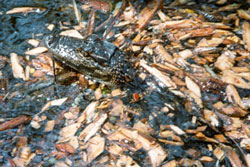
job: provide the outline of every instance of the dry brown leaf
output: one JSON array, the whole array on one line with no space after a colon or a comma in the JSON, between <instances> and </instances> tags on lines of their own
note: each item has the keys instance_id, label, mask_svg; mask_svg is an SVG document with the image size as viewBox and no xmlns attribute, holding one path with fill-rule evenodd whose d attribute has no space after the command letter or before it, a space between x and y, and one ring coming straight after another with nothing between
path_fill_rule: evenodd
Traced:
<instances>
[{"instance_id":1,"label":"dry brown leaf","mask_svg":"<svg viewBox=\"0 0 250 167\"><path fill-rule=\"evenodd\" d=\"M250 125L249 125L242 123L242 129L248 137L249 139L250 137Z\"/></svg>"},{"instance_id":2,"label":"dry brown leaf","mask_svg":"<svg viewBox=\"0 0 250 167\"><path fill-rule=\"evenodd\" d=\"M153 130L151 129L149 124L147 123L149 122L142 123L144 122L139 121L135 123L133 127L134 129L139 131L140 133L150 135L151 131L153 134Z\"/></svg>"},{"instance_id":3,"label":"dry brown leaf","mask_svg":"<svg viewBox=\"0 0 250 167\"><path fill-rule=\"evenodd\" d=\"M242 108L235 106L228 106L224 107L221 109L223 112L224 113L227 115L229 115L235 117L245 117L248 113L249 115L249 112L245 110L242 109ZM245 107L244 104L243 106Z\"/></svg>"},{"instance_id":4,"label":"dry brown leaf","mask_svg":"<svg viewBox=\"0 0 250 167\"><path fill-rule=\"evenodd\" d=\"M216 47L196 47L193 52L195 55L201 54L205 52L211 52L216 51Z\"/></svg>"},{"instance_id":5,"label":"dry brown leaf","mask_svg":"<svg viewBox=\"0 0 250 167\"><path fill-rule=\"evenodd\" d=\"M120 96L122 93L120 89L116 89L112 91L111 94L113 97L118 96Z\"/></svg>"},{"instance_id":6,"label":"dry brown leaf","mask_svg":"<svg viewBox=\"0 0 250 167\"><path fill-rule=\"evenodd\" d=\"M88 123L92 122L92 121L96 115L95 111L97 107L97 105L100 103L97 101L90 103L85 109L79 117L77 121L79 123L81 123L85 121Z\"/></svg>"},{"instance_id":7,"label":"dry brown leaf","mask_svg":"<svg viewBox=\"0 0 250 167\"><path fill-rule=\"evenodd\" d=\"M220 7L218 11L232 11L238 9L241 5L242 4L233 3L231 4L230 2L230 4Z\"/></svg>"},{"instance_id":8,"label":"dry brown leaf","mask_svg":"<svg viewBox=\"0 0 250 167\"><path fill-rule=\"evenodd\" d=\"M248 20L250 21L250 12L249 11L240 9L241 10L237 10L237 13L239 17L243 19Z\"/></svg>"},{"instance_id":9,"label":"dry brown leaf","mask_svg":"<svg viewBox=\"0 0 250 167\"><path fill-rule=\"evenodd\" d=\"M232 166L233 167L242 167L244 166L242 162L239 157L239 156L231 147L223 145L221 145L221 149L224 151L230 162Z\"/></svg>"},{"instance_id":10,"label":"dry brown leaf","mask_svg":"<svg viewBox=\"0 0 250 167\"><path fill-rule=\"evenodd\" d=\"M194 166L197 167L203 167L203 166L200 161L196 160L192 160L187 158L182 158L179 162L178 166L179 164L179 166L188 167Z\"/></svg>"},{"instance_id":11,"label":"dry brown leaf","mask_svg":"<svg viewBox=\"0 0 250 167\"><path fill-rule=\"evenodd\" d=\"M139 15L138 19L137 24L138 25L137 30L142 30L152 18L157 10L158 9L158 5L156 4L154 4L154 8L152 9L148 7L145 7L141 12Z\"/></svg>"},{"instance_id":12,"label":"dry brown leaf","mask_svg":"<svg viewBox=\"0 0 250 167\"><path fill-rule=\"evenodd\" d=\"M163 167L177 167L178 164L176 160L172 160L162 166Z\"/></svg>"},{"instance_id":13,"label":"dry brown leaf","mask_svg":"<svg viewBox=\"0 0 250 167\"><path fill-rule=\"evenodd\" d=\"M173 60L172 56L171 56L161 44L159 44L154 50L158 56L159 56L160 60L172 62Z\"/></svg>"},{"instance_id":14,"label":"dry brown leaf","mask_svg":"<svg viewBox=\"0 0 250 167\"><path fill-rule=\"evenodd\" d=\"M165 127L169 128L168 127L173 130L176 134L181 135L185 135L186 134L182 129L177 126L173 125L168 125Z\"/></svg>"},{"instance_id":15,"label":"dry brown leaf","mask_svg":"<svg viewBox=\"0 0 250 167\"><path fill-rule=\"evenodd\" d=\"M201 37L210 36L214 34L215 33L215 29L211 27L206 27L202 28L199 28L185 31L186 34L190 34L190 37Z\"/></svg>"},{"instance_id":16,"label":"dry brown leaf","mask_svg":"<svg viewBox=\"0 0 250 167\"><path fill-rule=\"evenodd\" d=\"M176 85L169 77L165 75L155 68L151 67L147 65L145 60L141 60L140 62L140 66L141 66L150 73L162 82L168 87L175 89L177 87Z\"/></svg>"},{"instance_id":17,"label":"dry brown leaf","mask_svg":"<svg viewBox=\"0 0 250 167\"><path fill-rule=\"evenodd\" d=\"M129 3L129 8L128 6L124 12L123 11L124 20L129 21L129 23L134 21L134 17L136 13L135 8L131 5L133 4Z\"/></svg>"},{"instance_id":18,"label":"dry brown leaf","mask_svg":"<svg viewBox=\"0 0 250 167\"><path fill-rule=\"evenodd\" d=\"M46 10L44 8L30 7L16 7L18 8L14 8L6 12L6 14L11 14L20 13L24 13L40 10Z\"/></svg>"},{"instance_id":19,"label":"dry brown leaf","mask_svg":"<svg viewBox=\"0 0 250 167\"><path fill-rule=\"evenodd\" d=\"M25 69L25 81L28 81L30 77L30 70L31 70L30 66L26 66Z\"/></svg>"},{"instance_id":20,"label":"dry brown leaf","mask_svg":"<svg viewBox=\"0 0 250 167\"><path fill-rule=\"evenodd\" d=\"M93 121L94 122L90 124L80 133L79 138L80 140L84 140L84 142L87 142L90 138L96 134L96 133L101 127L107 118L107 114L102 114L100 113L97 118Z\"/></svg>"},{"instance_id":21,"label":"dry brown leaf","mask_svg":"<svg viewBox=\"0 0 250 167\"><path fill-rule=\"evenodd\" d=\"M87 0L82 2L84 2L84 5L82 5L83 10L84 9L89 8L93 8L93 9L101 11L101 12L106 13L109 11L110 11L110 3L106 2L108 1L102 0Z\"/></svg>"},{"instance_id":22,"label":"dry brown leaf","mask_svg":"<svg viewBox=\"0 0 250 167\"><path fill-rule=\"evenodd\" d=\"M111 105L112 107L110 113L110 115L115 116L122 116L124 111L124 107L123 103L119 98L118 100L114 100Z\"/></svg>"},{"instance_id":23,"label":"dry brown leaf","mask_svg":"<svg viewBox=\"0 0 250 167\"><path fill-rule=\"evenodd\" d=\"M77 30L71 29L73 30L69 30L63 31L61 32L60 35L65 36L67 36L80 39L84 39L84 38Z\"/></svg>"},{"instance_id":24,"label":"dry brown leaf","mask_svg":"<svg viewBox=\"0 0 250 167\"><path fill-rule=\"evenodd\" d=\"M233 71L227 70L225 71L223 71L222 81L226 83L235 85L236 86L241 88L250 89L250 84L245 81L239 76L236 75Z\"/></svg>"},{"instance_id":25,"label":"dry brown leaf","mask_svg":"<svg viewBox=\"0 0 250 167\"><path fill-rule=\"evenodd\" d=\"M49 132L53 130L55 125L55 120L51 120L47 122L46 126L44 131L47 132Z\"/></svg>"},{"instance_id":26,"label":"dry brown leaf","mask_svg":"<svg viewBox=\"0 0 250 167\"><path fill-rule=\"evenodd\" d=\"M54 29L55 25L53 24L47 24L47 28L50 32L51 31Z\"/></svg>"},{"instance_id":27,"label":"dry brown leaf","mask_svg":"<svg viewBox=\"0 0 250 167\"><path fill-rule=\"evenodd\" d=\"M208 162L212 162L216 160L211 157L207 156L203 156L199 158L200 161L204 163Z\"/></svg>"},{"instance_id":28,"label":"dry brown leaf","mask_svg":"<svg viewBox=\"0 0 250 167\"><path fill-rule=\"evenodd\" d=\"M96 100L98 100L102 98L102 93L101 88L97 88L95 91L95 96Z\"/></svg>"},{"instance_id":29,"label":"dry brown leaf","mask_svg":"<svg viewBox=\"0 0 250 167\"><path fill-rule=\"evenodd\" d=\"M204 141L214 143L218 143L218 141L213 138L210 138L206 136L201 132L198 132L195 136L196 138L201 140Z\"/></svg>"},{"instance_id":30,"label":"dry brown leaf","mask_svg":"<svg viewBox=\"0 0 250 167\"><path fill-rule=\"evenodd\" d=\"M31 150L30 147L25 146L27 147L22 147L21 150L19 157L24 159L28 159L29 155L31 154Z\"/></svg>"},{"instance_id":31,"label":"dry brown leaf","mask_svg":"<svg viewBox=\"0 0 250 167\"><path fill-rule=\"evenodd\" d=\"M31 64L32 62L33 67L35 67L37 69L41 70L47 74L53 75L52 62L53 64L51 57L45 54L38 54L40 55L36 57L39 59L32 59ZM61 66L57 66L59 65L55 62L55 67L56 69L60 67Z\"/></svg>"},{"instance_id":32,"label":"dry brown leaf","mask_svg":"<svg viewBox=\"0 0 250 167\"><path fill-rule=\"evenodd\" d=\"M13 75L15 78L20 78L24 80L25 80L25 75L23 67L21 66L17 55L18 54L12 53L10 55L11 64Z\"/></svg>"},{"instance_id":33,"label":"dry brown leaf","mask_svg":"<svg viewBox=\"0 0 250 167\"><path fill-rule=\"evenodd\" d=\"M109 145L107 148L108 152L115 155L121 155L124 150L118 145L116 144L112 144L114 145Z\"/></svg>"},{"instance_id":34,"label":"dry brown leaf","mask_svg":"<svg viewBox=\"0 0 250 167\"><path fill-rule=\"evenodd\" d=\"M203 113L204 111L204 116L205 120L209 122L212 126L217 127L221 124L218 123L220 122L217 116L213 111L207 109L204 109Z\"/></svg>"},{"instance_id":35,"label":"dry brown leaf","mask_svg":"<svg viewBox=\"0 0 250 167\"><path fill-rule=\"evenodd\" d=\"M204 38L198 43L197 47L215 47L221 44L224 40L223 38L215 37L213 37L213 38L209 40L205 38Z\"/></svg>"},{"instance_id":36,"label":"dry brown leaf","mask_svg":"<svg viewBox=\"0 0 250 167\"><path fill-rule=\"evenodd\" d=\"M248 72L244 72L246 73L237 73L236 75L241 77L249 81L250 83L250 73Z\"/></svg>"},{"instance_id":37,"label":"dry brown leaf","mask_svg":"<svg viewBox=\"0 0 250 167\"><path fill-rule=\"evenodd\" d=\"M208 126L200 126L202 127L197 127L197 129L186 129L185 132L191 134L195 134L199 132L205 131L207 127Z\"/></svg>"},{"instance_id":38,"label":"dry brown leaf","mask_svg":"<svg viewBox=\"0 0 250 167\"><path fill-rule=\"evenodd\" d=\"M30 123L31 127L35 129L39 129L41 126L41 122L36 121L32 120Z\"/></svg>"},{"instance_id":39,"label":"dry brown leaf","mask_svg":"<svg viewBox=\"0 0 250 167\"><path fill-rule=\"evenodd\" d=\"M98 156L104 151L105 141L106 140L102 137L98 135L99 136L96 136L90 139L88 143L86 145L88 154L87 155L87 162L90 163Z\"/></svg>"},{"instance_id":40,"label":"dry brown leaf","mask_svg":"<svg viewBox=\"0 0 250 167\"><path fill-rule=\"evenodd\" d=\"M38 47L39 43L40 43L39 40L31 39L29 39L28 42L30 44L34 47Z\"/></svg>"},{"instance_id":41,"label":"dry brown leaf","mask_svg":"<svg viewBox=\"0 0 250 167\"><path fill-rule=\"evenodd\" d=\"M157 146L151 147L153 148L149 150L148 153L149 156L152 164L152 167L156 167L160 166L163 161L167 156L166 152L163 149L160 145L155 145Z\"/></svg>"},{"instance_id":42,"label":"dry brown leaf","mask_svg":"<svg viewBox=\"0 0 250 167\"><path fill-rule=\"evenodd\" d=\"M216 147L216 149L214 149L213 153L216 157L217 159L221 161L222 160L224 159L225 155L224 151L219 147Z\"/></svg>"},{"instance_id":43,"label":"dry brown leaf","mask_svg":"<svg viewBox=\"0 0 250 167\"><path fill-rule=\"evenodd\" d=\"M249 150L250 148L250 139L249 138L247 139L242 139L240 143L240 145L241 147L247 149L245 150Z\"/></svg>"},{"instance_id":44,"label":"dry brown leaf","mask_svg":"<svg viewBox=\"0 0 250 167\"><path fill-rule=\"evenodd\" d=\"M216 62L215 62L214 66L222 71L226 70L230 70L232 68L234 64L235 54L233 52L229 51L225 51L222 55L218 57Z\"/></svg>"},{"instance_id":45,"label":"dry brown leaf","mask_svg":"<svg viewBox=\"0 0 250 167\"><path fill-rule=\"evenodd\" d=\"M66 143L59 143L61 144L56 144L57 151L58 150L62 152L70 153L74 154L75 152L75 150L70 144Z\"/></svg>"},{"instance_id":46,"label":"dry brown leaf","mask_svg":"<svg viewBox=\"0 0 250 167\"><path fill-rule=\"evenodd\" d=\"M193 55L192 51L190 49L186 49L184 50L180 52L179 51L179 56L185 59L192 57Z\"/></svg>"},{"instance_id":47,"label":"dry brown leaf","mask_svg":"<svg viewBox=\"0 0 250 167\"><path fill-rule=\"evenodd\" d=\"M192 20L180 20L176 21L167 21L157 26L168 28L167 29L173 28L174 29L178 29L191 28L195 28L200 26L199 23Z\"/></svg>"},{"instance_id":48,"label":"dry brown leaf","mask_svg":"<svg viewBox=\"0 0 250 167\"><path fill-rule=\"evenodd\" d=\"M188 89L194 93L194 94L200 98L201 98L201 91L198 85L188 77L186 75L185 80L185 82Z\"/></svg>"},{"instance_id":49,"label":"dry brown leaf","mask_svg":"<svg viewBox=\"0 0 250 167\"><path fill-rule=\"evenodd\" d=\"M155 167L160 166L162 162L167 156L167 154L159 144L153 140L152 139L151 137L144 135L139 132L135 130L121 127L120 126L119 131L123 134L128 138L129 138L136 143L138 143L135 145L140 145L147 151L151 161L153 167Z\"/></svg>"},{"instance_id":50,"label":"dry brown leaf","mask_svg":"<svg viewBox=\"0 0 250 167\"><path fill-rule=\"evenodd\" d=\"M158 10L157 13L159 17L161 20L162 21L164 22L170 20L170 19L165 13L160 10Z\"/></svg>"},{"instance_id":51,"label":"dry brown leaf","mask_svg":"<svg viewBox=\"0 0 250 167\"><path fill-rule=\"evenodd\" d=\"M233 85L229 84L226 89L226 91L227 97L230 102L234 104L235 103L239 105L239 106L243 108L244 107L240 97L236 89Z\"/></svg>"},{"instance_id":52,"label":"dry brown leaf","mask_svg":"<svg viewBox=\"0 0 250 167\"><path fill-rule=\"evenodd\" d=\"M60 134L61 137L64 138L73 137L78 129L80 128L81 123L76 123L72 124L61 129Z\"/></svg>"},{"instance_id":53,"label":"dry brown leaf","mask_svg":"<svg viewBox=\"0 0 250 167\"><path fill-rule=\"evenodd\" d=\"M245 154L247 155L244 155L246 162L247 166L250 167L250 154Z\"/></svg>"},{"instance_id":54,"label":"dry brown leaf","mask_svg":"<svg viewBox=\"0 0 250 167\"><path fill-rule=\"evenodd\" d=\"M62 161L56 161L55 166L53 167L69 167L69 166L66 162ZM57 158L57 159L61 159L62 157L61 158Z\"/></svg>"},{"instance_id":55,"label":"dry brown leaf","mask_svg":"<svg viewBox=\"0 0 250 167\"><path fill-rule=\"evenodd\" d=\"M121 155L119 159L118 159L116 163L116 167L141 167L135 162L137 161L135 161L129 156L125 155Z\"/></svg>"},{"instance_id":56,"label":"dry brown leaf","mask_svg":"<svg viewBox=\"0 0 250 167\"><path fill-rule=\"evenodd\" d=\"M249 52L250 50L250 24L249 23L245 21L243 24L243 29L242 27L243 31L243 35L242 33L243 42L244 41L246 45L246 48Z\"/></svg>"},{"instance_id":57,"label":"dry brown leaf","mask_svg":"<svg viewBox=\"0 0 250 167\"><path fill-rule=\"evenodd\" d=\"M48 109L49 107L54 106L58 106L63 104L68 98L66 98L68 97L64 98L53 100L49 102L43 107L41 111L44 111Z\"/></svg>"},{"instance_id":58,"label":"dry brown leaf","mask_svg":"<svg viewBox=\"0 0 250 167\"><path fill-rule=\"evenodd\" d=\"M178 68L173 65L166 62L165 61L164 65L160 64L154 64L156 63L152 64L156 67L159 67L161 69L169 70L174 72L179 70L179 68Z\"/></svg>"},{"instance_id":59,"label":"dry brown leaf","mask_svg":"<svg viewBox=\"0 0 250 167\"><path fill-rule=\"evenodd\" d=\"M19 167L24 167L28 166L31 161L36 155L35 153L29 153L31 154L27 155L27 158L15 157L13 160L16 166L17 164L18 166Z\"/></svg>"},{"instance_id":60,"label":"dry brown leaf","mask_svg":"<svg viewBox=\"0 0 250 167\"><path fill-rule=\"evenodd\" d=\"M37 47L35 48L34 48L25 52L26 55L37 55L45 52L49 50L45 47Z\"/></svg>"},{"instance_id":61,"label":"dry brown leaf","mask_svg":"<svg viewBox=\"0 0 250 167\"><path fill-rule=\"evenodd\" d=\"M72 136L74 137L71 137L68 143L75 149L77 149L79 146L78 137L76 136Z\"/></svg>"}]
</instances>

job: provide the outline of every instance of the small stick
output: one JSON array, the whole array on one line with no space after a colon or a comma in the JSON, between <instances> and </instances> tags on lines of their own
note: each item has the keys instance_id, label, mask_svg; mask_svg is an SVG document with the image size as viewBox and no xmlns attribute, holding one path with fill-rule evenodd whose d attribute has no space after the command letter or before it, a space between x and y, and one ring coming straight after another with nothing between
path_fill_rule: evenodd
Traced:
<instances>
[{"instance_id":1,"label":"small stick","mask_svg":"<svg viewBox=\"0 0 250 167\"><path fill-rule=\"evenodd\" d=\"M116 20L117 20L118 16L119 18L120 16L123 12L125 10L126 4L126 0L123 0L123 2L121 8L119 10L118 14L116 15L111 23L110 27L109 27L103 36L102 40L103 39L104 41L111 30L113 26L114 25Z\"/></svg>"},{"instance_id":2,"label":"small stick","mask_svg":"<svg viewBox=\"0 0 250 167\"><path fill-rule=\"evenodd\" d=\"M90 16L88 20L87 35L88 36L92 34L93 34L94 28L95 19L96 13L95 9L92 9L90 13Z\"/></svg>"}]
</instances>

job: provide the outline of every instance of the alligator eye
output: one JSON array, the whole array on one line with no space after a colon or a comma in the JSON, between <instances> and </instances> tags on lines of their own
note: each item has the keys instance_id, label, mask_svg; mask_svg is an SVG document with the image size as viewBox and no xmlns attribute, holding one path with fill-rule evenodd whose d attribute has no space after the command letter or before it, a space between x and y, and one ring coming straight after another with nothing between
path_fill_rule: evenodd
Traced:
<instances>
[{"instance_id":1,"label":"alligator eye","mask_svg":"<svg viewBox=\"0 0 250 167\"><path fill-rule=\"evenodd\" d=\"M53 35L49 35L45 37L45 43L47 46L48 47L52 45L54 41L54 37L55 38Z\"/></svg>"}]
</instances>

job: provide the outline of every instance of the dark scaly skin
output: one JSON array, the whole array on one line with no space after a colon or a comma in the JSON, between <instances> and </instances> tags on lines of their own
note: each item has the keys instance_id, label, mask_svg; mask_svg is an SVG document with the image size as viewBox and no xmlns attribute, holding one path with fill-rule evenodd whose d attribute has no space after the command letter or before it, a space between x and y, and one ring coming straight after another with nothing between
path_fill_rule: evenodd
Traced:
<instances>
[{"instance_id":1,"label":"dark scaly skin","mask_svg":"<svg viewBox=\"0 0 250 167\"><path fill-rule=\"evenodd\" d=\"M85 39L79 39L71 37L65 36L56 36L50 35L45 38L45 44L48 49L53 53L53 58L58 61L76 70L85 75L90 77L95 80L102 83L102 82L109 85L113 85L124 84L128 82L133 82L135 78L135 71L132 65L128 61L122 51L119 50L116 46L111 43L99 39L96 35L92 35Z\"/></svg>"}]
</instances>

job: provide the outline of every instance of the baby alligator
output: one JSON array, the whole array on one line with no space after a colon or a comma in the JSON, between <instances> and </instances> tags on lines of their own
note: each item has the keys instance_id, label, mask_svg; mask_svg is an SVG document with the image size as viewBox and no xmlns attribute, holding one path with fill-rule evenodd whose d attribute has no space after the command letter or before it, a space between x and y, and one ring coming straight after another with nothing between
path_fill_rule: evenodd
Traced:
<instances>
[{"instance_id":1,"label":"baby alligator","mask_svg":"<svg viewBox=\"0 0 250 167\"><path fill-rule=\"evenodd\" d=\"M117 85L134 82L136 73L133 67L128 60L128 57L112 43L99 39L97 35L92 35L85 39L81 39L65 36L54 35L50 35L45 38L45 44L48 49L53 53L53 58L58 61L78 71L88 77L100 83L104 83L108 85Z\"/></svg>"}]
</instances>

